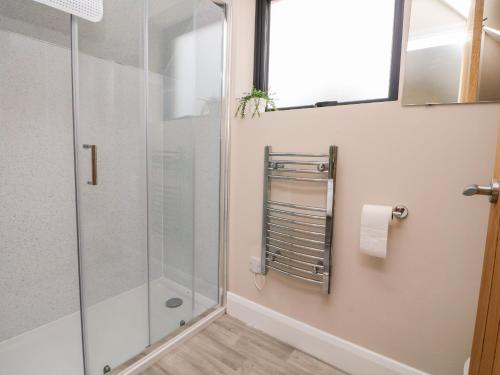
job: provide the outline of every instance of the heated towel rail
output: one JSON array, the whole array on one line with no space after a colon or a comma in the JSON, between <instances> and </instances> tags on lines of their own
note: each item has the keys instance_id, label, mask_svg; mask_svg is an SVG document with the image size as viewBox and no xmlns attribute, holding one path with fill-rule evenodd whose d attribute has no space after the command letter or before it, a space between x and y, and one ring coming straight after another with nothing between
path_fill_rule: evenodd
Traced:
<instances>
[{"instance_id":1,"label":"heated towel rail","mask_svg":"<svg viewBox=\"0 0 500 375\"><path fill-rule=\"evenodd\" d=\"M335 178L337 159L337 146L330 146L328 154L284 152L272 152L271 147L266 145L264 163L264 182L261 269L264 274L271 270L310 284L320 286L322 291L326 294L330 293L332 237L334 200L335 194ZM271 199L271 189L274 181L295 184L324 184L325 197L325 205L321 207L316 207L298 202L284 202Z\"/></svg>"}]
</instances>

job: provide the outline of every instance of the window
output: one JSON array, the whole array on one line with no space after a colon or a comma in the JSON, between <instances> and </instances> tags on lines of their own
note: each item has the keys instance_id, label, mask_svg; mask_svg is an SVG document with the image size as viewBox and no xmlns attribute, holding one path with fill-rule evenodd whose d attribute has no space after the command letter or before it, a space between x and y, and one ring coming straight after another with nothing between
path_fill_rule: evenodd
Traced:
<instances>
[{"instance_id":1,"label":"window","mask_svg":"<svg viewBox=\"0 0 500 375\"><path fill-rule=\"evenodd\" d=\"M254 81L255 87L274 93L279 108L294 108L393 100L397 100L398 94L403 12L403 0L257 0Z\"/></svg>"}]
</instances>

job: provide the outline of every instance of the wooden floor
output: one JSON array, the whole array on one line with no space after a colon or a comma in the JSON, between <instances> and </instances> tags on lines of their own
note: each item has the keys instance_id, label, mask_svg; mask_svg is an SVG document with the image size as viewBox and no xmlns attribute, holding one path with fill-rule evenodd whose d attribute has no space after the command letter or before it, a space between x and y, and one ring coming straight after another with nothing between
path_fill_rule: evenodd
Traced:
<instances>
[{"instance_id":1,"label":"wooden floor","mask_svg":"<svg viewBox=\"0 0 500 375\"><path fill-rule=\"evenodd\" d=\"M306 354L259 331L253 329L232 317L225 315L217 320L195 336L190 339L158 360L154 365L140 374L145 375L230 375L234 374L255 375L343 375L346 374Z\"/></svg>"}]
</instances>

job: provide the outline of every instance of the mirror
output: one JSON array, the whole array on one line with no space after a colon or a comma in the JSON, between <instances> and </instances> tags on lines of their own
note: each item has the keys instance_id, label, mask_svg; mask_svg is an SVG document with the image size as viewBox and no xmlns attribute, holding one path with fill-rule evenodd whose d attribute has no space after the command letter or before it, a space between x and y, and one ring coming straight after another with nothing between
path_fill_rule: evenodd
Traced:
<instances>
[{"instance_id":1,"label":"mirror","mask_svg":"<svg viewBox=\"0 0 500 375\"><path fill-rule=\"evenodd\" d=\"M406 63L402 99L403 105L417 105L463 103L500 102L500 0L412 0L410 26L406 55Z\"/></svg>"}]
</instances>

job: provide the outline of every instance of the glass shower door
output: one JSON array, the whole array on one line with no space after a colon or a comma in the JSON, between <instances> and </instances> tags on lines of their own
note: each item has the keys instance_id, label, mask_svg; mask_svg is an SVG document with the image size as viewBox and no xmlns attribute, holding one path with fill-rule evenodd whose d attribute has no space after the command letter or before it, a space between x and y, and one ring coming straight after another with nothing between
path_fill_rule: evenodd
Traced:
<instances>
[{"instance_id":1,"label":"glass shower door","mask_svg":"<svg viewBox=\"0 0 500 375\"><path fill-rule=\"evenodd\" d=\"M188 321L219 303L219 197L221 112L223 72L223 35L225 23L224 8L209 0L186 0L178 2L167 2L163 0L149 0L148 35L149 78L148 113L149 148L152 158L149 170L150 184L150 335L152 342L157 341Z\"/></svg>"},{"instance_id":2,"label":"glass shower door","mask_svg":"<svg viewBox=\"0 0 500 375\"><path fill-rule=\"evenodd\" d=\"M85 348L88 375L100 375L116 367L218 303L219 299L219 183L223 50L224 9L209 0L105 0L103 21L95 23L78 20L78 45L77 72L78 108L75 115L78 123L79 222Z\"/></svg>"},{"instance_id":3,"label":"glass shower door","mask_svg":"<svg viewBox=\"0 0 500 375\"><path fill-rule=\"evenodd\" d=\"M148 325L147 206L147 176L144 49L144 0L105 0L104 19L97 24L78 19L78 109L77 114L78 134L80 235L81 268L83 281L82 298L84 317L86 359L88 375L100 375L124 362L143 350L149 344Z\"/></svg>"}]
</instances>

